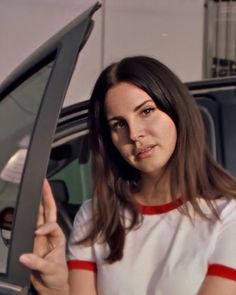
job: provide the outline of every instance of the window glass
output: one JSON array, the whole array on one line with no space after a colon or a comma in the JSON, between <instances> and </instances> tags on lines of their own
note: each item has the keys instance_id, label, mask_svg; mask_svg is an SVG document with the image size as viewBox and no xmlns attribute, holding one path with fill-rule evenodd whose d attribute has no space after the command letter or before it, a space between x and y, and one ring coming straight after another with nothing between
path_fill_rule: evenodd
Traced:
<instances>
[{"instance_id":1,"label":"window glass","mask_svg":"<svg viewBox=\"0 0 236 295\"><path fill-rule=\"evenodd\" d=\"M63 180L65 183L66 187L68 191L68 204L80 204L84 201L90 197L91 182L90 167L90 161L86 163L80 164L77 158L70 163L70 164L65 167L58 173L54 176L54 180Z\"/></svg>"},{"instance_id":2,"label":"window glass","mask_svg":"<svg viewBox=\"0 0 236 295\"><path fill-rule=\"evenodd\" d=\"M88 145L88 138L86 134L54 149L51 154L50 163L49 167L50 181L56 200L60 202L67 210L72 220L80 204L91 196L91 186L92 182L91 171L91 163Z\"/></svg>"},{"instance_id":3,"label":"window glass","mask_svg":"<svg viewBox=\"0 0 236 295\"><path fill-rule=\"evenodd\" d=\"M11 240L12 227L14 220L14 209L16 205L19 189L28 149L34 125L46 85L50 75L52 67L52 63L41 68L41 69L25 81L0 102L0 143L1 147L0 160L0 273L6 273L7 269L7 265L8 253Z\"/></svg>"}]
</instances>

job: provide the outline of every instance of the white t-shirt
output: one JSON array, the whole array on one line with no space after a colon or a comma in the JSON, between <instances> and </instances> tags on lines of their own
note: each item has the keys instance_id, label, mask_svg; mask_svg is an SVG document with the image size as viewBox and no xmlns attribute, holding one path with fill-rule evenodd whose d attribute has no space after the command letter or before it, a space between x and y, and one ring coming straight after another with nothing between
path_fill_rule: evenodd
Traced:
<instances>
[{"instance_id":1,"label":"white t-shirt","mask_svg":"<svg viewBox=\"0 0 236 295\"><path fill-rule=\"evenodd\" d=\"M90 225L91 211L91 200L84 203L76 216L68 248L68 265L70 269L85 269L97 272L97 282L98 294L103 295L174 295L179 294L196 295L203 281L207 275L214 275L230 279L236 280L236 201L217 200L217 205L221 220L209 221L196 215L192 220L177 209L175 205L171 203L157 206L140 206L140 210L143 215L143 223L138 229L130 231L126 236L124 251L124 255L121 261L109 264L104 261L109 252L107 245L97 242L90 246L78 245L74 242L81 239ZM211 212L203 200L199 200L200 204L205 212L210 216Z\"/></svg>"}]
</instances>

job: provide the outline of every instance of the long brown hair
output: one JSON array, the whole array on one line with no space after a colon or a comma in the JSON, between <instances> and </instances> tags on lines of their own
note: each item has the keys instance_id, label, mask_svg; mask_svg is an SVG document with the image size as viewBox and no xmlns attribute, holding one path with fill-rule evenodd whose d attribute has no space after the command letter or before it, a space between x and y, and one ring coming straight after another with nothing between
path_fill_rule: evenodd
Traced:
<instances>
[{"instance_id":1,"label":"long brown hair","mask_svg":"<svg viewBox=\"0 0 236 295\"><path fill-rule=\"evenodd\" d=\"M184 203L189 201L197 213L204 217L204 213L197 202L198 197L204 198L214 214L218 215L214 208L214 200L221 197L230 198L236 198L236 183L232 176L219 165L212 157L207 146L202 118L195 101L184 84L180 81L178 77L164 65L155 59L143 56L123 58L120 62L114 63L105 69L98 78L91 96L89 111L89 122L92 159L93 189L92 193L93 207L93 225L89 234L83 241L95 241L98 237L103 237L104 241L109 245L110 253L106 258L107 262L112 263L122 258L126 231L132 229L140 224L140 216L131 194L131 188L138 183L140 176L139 171L129 165L121 156L112 143L110 132L105 113L104 102L108 89L121 82L129 82L144 90L154 101L158 108L170 116L176 125L177 131L177 141L174 153L169 161L170 172L171 194L174 202L176 198L177 190L181 192ZM132 220L129 225L125 227L125 214L128 210Z\"/></svg>"}]
</instances>

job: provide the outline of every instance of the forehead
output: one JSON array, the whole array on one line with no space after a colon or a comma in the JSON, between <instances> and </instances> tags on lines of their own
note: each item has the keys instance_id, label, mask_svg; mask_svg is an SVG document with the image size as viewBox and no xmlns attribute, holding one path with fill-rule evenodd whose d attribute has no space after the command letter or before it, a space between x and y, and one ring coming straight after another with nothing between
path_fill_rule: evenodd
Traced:
<instances>
[{"instance_id":1,"label":"forehead","mask_svg":"<svg viewBox=\"0 0 236 295\"><path fill-rule=\"evenodd\" d=\"M135 108L141 104L146 101L149 101L154 103L153 99L143 90L133 84L125 82L121 82L109 89L106 95L105 100L105 109L107 116L110 116L129 111L133 111Z\"/></svg>"}]
</instances>

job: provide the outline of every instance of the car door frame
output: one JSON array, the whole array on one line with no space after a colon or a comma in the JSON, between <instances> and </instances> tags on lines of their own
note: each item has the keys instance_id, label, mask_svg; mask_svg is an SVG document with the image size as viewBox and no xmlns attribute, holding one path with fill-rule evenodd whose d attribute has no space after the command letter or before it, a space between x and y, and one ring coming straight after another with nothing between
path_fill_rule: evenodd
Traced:
<instances>
[{"instance_id":1,"label":"car door frame","mask_svg":"<svg viewBox=\"0 0 236 295\"><path fill-rule=\"evenodd\" d=\"M100 3L96 3L58 33L41 47L0 86L0 102L12 91L28 78L44 66L55 59L51 73L41 103L34 126L30 143L24 167L21 181L17 198L17 204L15 212L11 245L9 250L7 274L0 274L0 294L27 294L27 290L30 282L30 271L23 266L19 261L19 257L22 253L31 252L33 248L34 234L40 200L42 185L46 174L50 151L51 146L58 119L63 102L79 53L86 42L91 32L94 23L92 17L95 11L100 7ZM23 233L27 233L27 238L23 238Z\"/></svg>"}]
</instances>

